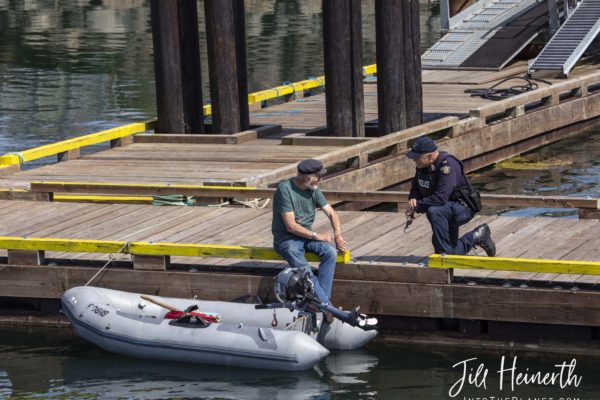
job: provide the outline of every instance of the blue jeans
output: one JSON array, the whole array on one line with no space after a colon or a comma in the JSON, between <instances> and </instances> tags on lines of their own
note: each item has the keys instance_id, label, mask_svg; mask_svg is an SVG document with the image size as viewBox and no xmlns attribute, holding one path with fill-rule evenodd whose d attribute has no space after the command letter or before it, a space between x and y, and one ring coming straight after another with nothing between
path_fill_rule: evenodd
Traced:
<instances>
[{"instance_id":1,"label":"blue jeans","mask_svg":"<svg viewBox=\"0 0 600 400\"><path fill-rule=\"evenodd\" d=\"M274 242L274 248L288 263L293 268L305 268L309 273L315 289L315 293L319 300L324 303L329 303L331 295L332 286L336 263L337 250L331 243L298 237L294 237ZM318 254L321 259L318 272L318 279L313 273L310 266L305 257L305 250Z\"/></svg>"},{"instance_id":2,"label":"blue jeans","mask_svg":"<svg viewBox=\"0 0 600 400\"><path fill-rule=\"evenodd\" d=\"M469 232L458 239L459 227L470 221L474 215L470 209L458 203L450 201L441 206L430 206L427 210L426 214L432 228L433 233L432 240L435 252L438 254L448 254L465 255L471 250L474 244L473 232Z\"/></svg>"}]
</instances>

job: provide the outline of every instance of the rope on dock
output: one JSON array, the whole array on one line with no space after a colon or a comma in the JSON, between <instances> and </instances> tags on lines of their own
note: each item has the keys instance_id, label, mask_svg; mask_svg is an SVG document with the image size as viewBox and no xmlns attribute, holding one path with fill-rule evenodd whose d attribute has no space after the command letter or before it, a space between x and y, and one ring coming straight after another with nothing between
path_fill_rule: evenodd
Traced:
<instances>
[{"instance_id":1,"label":"rope on dock","mask_svg":"<svg viewBox=\"0 0 600 400\"><path fill-rule=\"evenodd\" d=\"M325 83L323 77L319 78L313 76L309 76L308 75L307 80L311 81L315 81L320 85L318 86L323 88L323 91L326 91L326 88ZM310 94L311 96L312 94L312 89L309 90Z\"/></svg>"},{"instance_id":2,"label":"rope on dock","mask_svg":"<svg viewBox=\"0 0 600 400\"><path fill-rule=\"evenodd\" d=\"M542 79L525 76L514 75L506 78L498 82L489 88L483 89L466 89L463 93L471 93L471 97L475 97L478 96L482 98L497 101L502 100L537 89L540 86L535 81L544 83L548 85L552 85L552 83ZM524 80L527 84L519 85L514 85L507 88L496 89L498 86L510 80Z\"/></svg>"},{"instance_id":3,"label":"rope on dock","mask_svg":"<svg viewBox=\"0 0 600 400\"><path fill-rule=\"evenodd\" d=\"M235 198L231 201L235 204L239 204L244 206L248 208L262 209L264 208L269 204L270 200L268 197L267 199L255 198L247 201ZM260 201L264 199L264 203L261 206Z\"/></svg>"},{"instance_id":4,"label":"rope on dock","mask_svg":"<svg viewBox=\"0 0 600 400\"><path fill-rule=\"evenodd\" d=\"M295 84L290 81L286 81L282 82L282 85L287 86L291 86L293 91L292 95L294 98L294 100L298 100L299 98L296 88Z\"/></svg>"},{"instance_id":5,"label":"rope on dock","mask_svg":"<svg viewBox=\"0 0 600 400\"><path fill-rule=\"evenodd\" d=\"M544 83L548 85L552 85L552 83L542 79L525 76L514 75L506 78L486 89L466 89L464 93L471 93L471 97L478 96L485 99L494 100L502 100L537 89L539 85L535 81ZM514 79L521 79L528 83L521 85L515 85L502 89L495 89L503 83Z\"/></svg>"},{"instance_id":6,"label":"rope on dock","mask_svg":"<svg viewBox=\"0 0 600 400\"><path fill-rule=\"evenodd\" d=\"M84 286L88 286L109 264L114 260L114 254L116 253L111 253L110 252L108 261L97 271L97 273L92 276ZM130 242L126 241L120 249L118 250L116 254L128 254L129 252L129 248Z\"/></svg>"}]
</instances>

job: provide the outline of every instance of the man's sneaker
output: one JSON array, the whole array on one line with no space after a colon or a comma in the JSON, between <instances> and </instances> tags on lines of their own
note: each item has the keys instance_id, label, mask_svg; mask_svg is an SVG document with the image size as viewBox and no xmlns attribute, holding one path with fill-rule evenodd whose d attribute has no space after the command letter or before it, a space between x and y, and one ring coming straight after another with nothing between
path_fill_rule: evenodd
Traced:
<instances>
[{"instance_id":1,"label":"man's sneaker","mask_svg":"<svg viewBox=\"0 0 600 400\"><path fill-rule=\"evenodd\" d=\"M494 242L491 237L491 232L489 226L486 224L482 224L474 229L473 233L474 239L474 245L481 247L485 251L487 255L491 257L495 256L496 252L496 247Z\"/></svg>"},{"instance_id":2,"label":"man's sneaker","mask_svg":"<svg viewBox=\"0 0 600 400\"><path fill-rule=\"evenodd\" d=\"M363 314L361 314L362 319L361 319L358 326L366 330L375 329L377 328L378 322L377 318L370 318Z\"/></svg>"}]
</instances>

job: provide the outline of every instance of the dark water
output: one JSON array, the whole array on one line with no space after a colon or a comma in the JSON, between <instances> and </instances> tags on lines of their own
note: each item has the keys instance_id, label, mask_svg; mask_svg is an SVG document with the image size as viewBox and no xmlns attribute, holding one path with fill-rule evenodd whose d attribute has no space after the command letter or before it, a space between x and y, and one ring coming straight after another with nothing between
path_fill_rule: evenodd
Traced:
<instances>
[{"instance_id":1,"label":"dark water","mask_svg":"<svg viewBox=\"0 0 600 400\"><path fill-rule=\"evenodd\" d=\"M574 374L582 379L576 389L574 383L562 389L558 385L550 386L523 384L510 391L510 379L505 379L503 392L499 390L499 369L502 355L506 355L505 368L511 366L516 356L518 372L557 372L556 364L569 363L574 357L566 355L547 356L516 353L424 350L406 347L375 345L360 350L334 353L313 370L301 372L285 372L252 370L169 362L142 360L113 355L71 336L67 331L47 330L26 331L0 329L0 398L107 399L125 398L134 399L197 398L224 399L411 399L417 400L501 396L522 398L568 398L593 399L598 397L600 366L595 360L577 357ZM462 366L452 367L456 363L477 356L475 368L481 363L489 370L485 388L467 384L458 392L459 384L455 388L457 396L450 397L449 392L462 375Z\"/></svg>"},{"instance_id":2,"label":"dark water","mask_svg":"<svg viewBox=\"0 0 600 400\"><path fill-rule=\"evenodd\" d=\"M0 0L0 154L17 151L62 139L155 117L154 77L149 3L141 0L76 0L66 1L36 0L18 1ZM283 81L298 81L323 74L321 0L303 1L246 1L248 71L250 92L280 85ZM363 13L365 65L375 63L374 1L364 1ZM433 2L423 4L421 19L424 31L421 45L426 48L439 37L438 4ZM199 25L204 99L209 100L207 56L202 2L198 2L200 20Z\"/></svg>"},{"instance_id":3,"label":"dark water","mask_svg":"<svg viewBox=\"0 0 600 400\"><path fill-rule=\"evenodd\" d=\"M499 396L498 383L490 377L499 366L501 352L456 351L393 347L371 346L364 350L333 354L315 371L296 373L264 372L130 359L109 354L69 334L52 331L4 331L0 332L0 398L126 398L327 399L331 398L436 399L449 398L448 390L462 374L451 366L466 358L477 357L489 365L490 375L486 390L465 389L456 399L468 395ZM0 154L29 148L75 136L155 117L152 49L148 2L140 0L22 0L0 0ZM246 0L249 77L250 91L258 90L323 74L320 1ZM522 164L559 159L566 162L539 169L494 167L477 175L474 180L484 191L506 193L562 194L600 196L599 162L600 142L595 131L571 140L550 146L524 156ZM577 372L584 376L579 389L543 387L532 385L518 387L515 392L502 392L504 396L571 398L591 399L596 397L599 372L597 359L578 359ZM422 47L426 48L439 37L438 2L421 1ZM363 2L363 28L365 65L375 61L374 1ZM552 371L553 365L574 358L567 355L517 354L525 369ZM202 65L204 96L208 98L207 64ZM200 23L201 51L205 62L206 46L202 19Z\"/></svg>"},{"instance_id":4,"label":"dark water","mask_svg":"<svg viewBox=\"0 0 600 400\"><path fill-rule=\"evenodd\" d=\"M512 194L558 196L564 195L596 198L600 197L600 129L592 129L567 139L545 146L504 163L501 163L474 174L472 181L484 192L504 194ZM515 210L508 210L502 215L513 216L547 216L573 218L577 218L577 209L555 209L527 208Z\"/></svg>"}]
</instances>

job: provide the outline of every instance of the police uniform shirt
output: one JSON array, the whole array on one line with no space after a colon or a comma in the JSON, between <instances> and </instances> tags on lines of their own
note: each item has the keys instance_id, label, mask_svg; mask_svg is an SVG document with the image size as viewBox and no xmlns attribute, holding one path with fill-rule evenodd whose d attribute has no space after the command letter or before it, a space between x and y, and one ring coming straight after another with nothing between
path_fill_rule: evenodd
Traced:
<instances>
[{"instance_id":1,"label":"police uniform shirt","mask_svg":"<svg viewBox=\"0 0 600 400\"><path fill-rule=\"evenodd\" d=\"M415 198L417 201L416 213L425 213L430 206L438 206L443 205L451 199L455 187L468 184L463 174L461 162L451 155L446 152L440 152L436 160L430 167L424 168L417 168L415 176L412 182L409 199Z\"/></svg>"}]
</instances>

